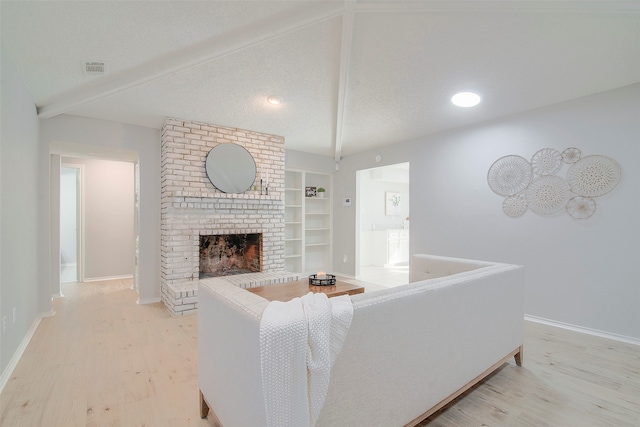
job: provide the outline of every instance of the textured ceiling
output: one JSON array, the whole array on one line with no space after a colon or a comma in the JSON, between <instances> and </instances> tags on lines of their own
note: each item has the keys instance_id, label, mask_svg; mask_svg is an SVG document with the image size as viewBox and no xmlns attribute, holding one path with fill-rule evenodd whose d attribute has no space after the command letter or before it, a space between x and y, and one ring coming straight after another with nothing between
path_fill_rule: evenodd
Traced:
<instances>
[{"instance_id":1,"label":"textured ceiling","mask_svg":"<svg viewBox=\"0 0 640 427\"><path fill-rule=\"evenodd\" d=\"M35 99L41 118L66 113L159 128L167 115L285 136L287 148L339 158L366 150L505 116L640 82L640 2L636 1L369 1L76 1L1 1L0 42ZM458 90L474 90L484 97L480 105L467 109L456 108L448 100ZM103 76L83 75L80 61L106 61L108 73ZM265 101L270 94L284 97L284 103L274 107Z\"/></svg>"}]
</instances>

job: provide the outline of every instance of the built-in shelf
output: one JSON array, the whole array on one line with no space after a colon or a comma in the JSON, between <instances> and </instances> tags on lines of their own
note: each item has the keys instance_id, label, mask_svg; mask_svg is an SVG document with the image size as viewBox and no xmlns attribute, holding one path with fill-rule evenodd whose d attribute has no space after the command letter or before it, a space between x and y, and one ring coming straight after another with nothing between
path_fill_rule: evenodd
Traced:
<instances>
[{"instance_id":1,"label":"built-in shelf","mask_svg":"<svg viewBox=\"0 0 640 427\"><path fill-rule=\"evenodd\" d=\"M319 271L332 271L331 261L332 257L331 229L332 225L331 201L332 178L330 174L293 170L285 170L285 267L287 271L304 274L309 274ZM324 197L307 197L307 187L325 188Z\"/></svg>"}]
</instances>

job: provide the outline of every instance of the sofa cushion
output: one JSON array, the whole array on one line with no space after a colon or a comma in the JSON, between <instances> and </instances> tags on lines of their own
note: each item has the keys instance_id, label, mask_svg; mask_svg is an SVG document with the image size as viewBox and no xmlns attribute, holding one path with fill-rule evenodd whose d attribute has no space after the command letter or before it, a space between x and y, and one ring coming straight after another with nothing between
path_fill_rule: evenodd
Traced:
<instances>
[{"instance_id":1,"label":"sofa cushion","mask_svg":"<svg viewBox=\"0 0 640 427\"><path fill-rule=\"evenodd\" d=\"M493 265L494 263L456 258L421 254L414 254L411 259L410 272L410 282L414 282L429 279L441 277L466 272Z\"/></svg>"}]
</instances>

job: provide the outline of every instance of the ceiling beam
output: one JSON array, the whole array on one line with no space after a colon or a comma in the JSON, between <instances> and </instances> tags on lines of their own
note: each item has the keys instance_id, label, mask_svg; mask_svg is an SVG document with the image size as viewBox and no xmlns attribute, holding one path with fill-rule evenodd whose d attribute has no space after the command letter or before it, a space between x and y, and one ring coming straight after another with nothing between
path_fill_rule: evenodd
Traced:
<instances>
[{"instance_id":1,"label":"ceiling beam","mask_svg":"<svg viewBox=\"0 0 640 427\"><path fill-rule=\"evenodd\" d=\"M79 107L154 81L226 56L341 15L344 10L344 4L337 2L311 2L295 6L283 12L195 45L187 49L183 49L168 56L162 57L109 79L98 85L81 87L48 104L38 107L38 116L42 118L50 118L73 110Z\"/></svg>"},{"instance_id":2,"label":"ceiling beam","mask_svg":"<svg viewBox=\"0 0 640 427\"><path fill-rule=\"evenodd\" d=\"M346 95L346 91L349 73L353 36L353 31L355 0L346 0L343 16L341 42L339 79L337 103L336 114L336 123L334 147L335 147L335 152L334 156L335 162L339 162L342 155L342 143Z\"/></svg>"}]
</instances>

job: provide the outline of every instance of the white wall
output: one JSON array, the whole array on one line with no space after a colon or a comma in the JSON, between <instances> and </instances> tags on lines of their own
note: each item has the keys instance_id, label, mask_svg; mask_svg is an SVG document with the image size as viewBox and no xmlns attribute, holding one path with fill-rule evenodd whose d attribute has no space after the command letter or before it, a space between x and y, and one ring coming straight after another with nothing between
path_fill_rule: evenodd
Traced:
<instances>
[{"instance_id":1,"label":"white wall","mask_svg":"<svg viewBox=\"0 0 640 427\"><path fill-rule=\"evenodd\" d=\"M640 270L636 267L640 256L640 142L640 83L501 120L345 158L334 178L334 185L345 195L355 192L355 170L381 166L374 161L376 153L382 155L382 164L411 161L411 253L427 253L521 264L525 266L526 278L525 312L529 315L638 340L640 336ZM597 199L598 207L593 217L587 220L574 220L565 213L545 217L529 212L519 218L508 218L502 211L502 198L491 191L486 183L487 171L494 161L505 155L514 154L529 158L538 150L547 147L563 150L568 147L578 147L584 155L601 154L617 160L622 168L622 180L612 192ZM335 213L334 247L349 252L350 262L342 264L342 252L334 251L334 265L341 266L344 273L353 274L355 207L346 208L336 204Z\"/></svg>"},{"instance_id":2,"label":"white wall","mask_svg":"<svg viewBox=\"0 0 640 427\"><path fill-rule=\"evenodd\" d=\"M84 159L63 157L63 164L83 165L83 199L84 221L83 231L84 251L84 280L102 280L115 277L133 276L134 258L134 163L92 159Z\"/></svg>"},{"instance_id":3,"label":"white wall","mask_svg":"<svg viewBox=\"0 0 640 427\"><path fill-rule=\"evenodd\" d=\"M160 130L120 123L68 115L62 115L53 118L40 120L40 142L42 151L48 152L51 147L55 146L58 154L74 156L81 150L83 155L106 160L122 160L118 157L130 157L130 153L136 153L140 172L140 222L139 243L140 247L138 289L140 303L160 301L160 162ZM54 246L60 241L52 242Z\"/></svg>"},{"instance_id":4,"label":"white wall","mask_svg":"<svg viewBox=\"0 0 640 427\"><path fill-rule=\"evenodd\" d=\"M78 250L77 246L78 242L77 234L81 230L77 227L78 223L78 196L79 186L78 181L79 169L75 168L62 167L60 173L60 223L59 227L60 231L60 262L62 266L67 265L74 265L77 269Z\"/></svg>"},{"instance_id":5,"label":"white wall","mask_svg":"<svg viewBox=\"0 0 640 427\"><path fill-rule=\"evenodd\" d=\"M48 155L42 156L38 145L38 124L35 105L23 82L4 51L0 48L1 77L0 94L1 101L0 166L0 318L7 316L7 329L4 335L0 334L0 372L4 381L5 371L18 351L21 345L42 314L50 311L49 268L47 253L49 245L48 228L42 224L48 220L48 191L41 186L48 181ZM18 314L13 324L13 307Z\"/></svg>"},{"instance_id":6,"label":"white wall","mask_svg":"<svg viewBox=\"0 0 640 427\"><path fill-rule=\"evenodd\" d=\"M50 204L49 215L49 233L51 242L60 242L60 229L59 225L60 211L60 197L53 196L60 194L61 162L59 155L50 155L49 174L49 200ZM50 292L53 297L58 297L62 295L60 288L61 276L60 261L61 257L60 252L60 246L56 246L52 244L50 247L49 261L50 269Z\"/></svg>"}]
</instances>

